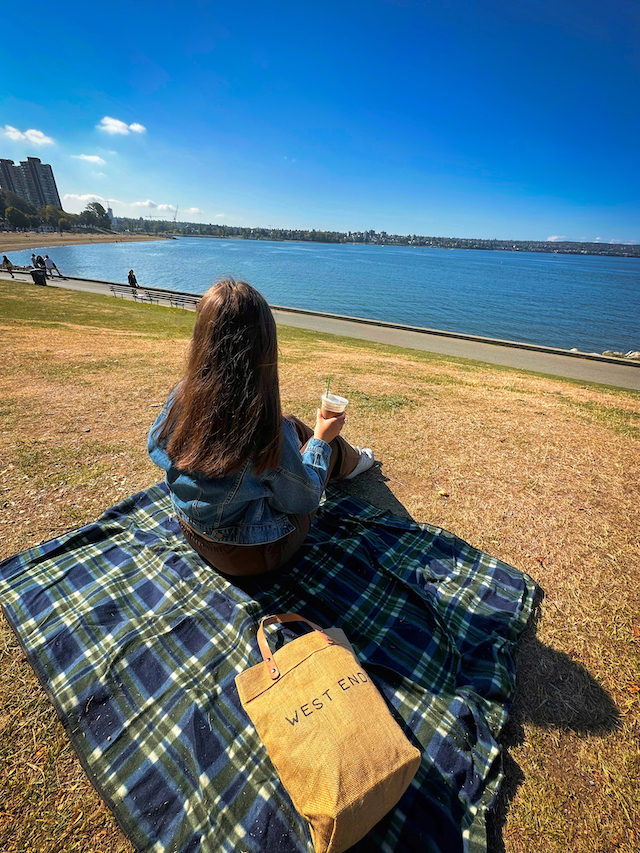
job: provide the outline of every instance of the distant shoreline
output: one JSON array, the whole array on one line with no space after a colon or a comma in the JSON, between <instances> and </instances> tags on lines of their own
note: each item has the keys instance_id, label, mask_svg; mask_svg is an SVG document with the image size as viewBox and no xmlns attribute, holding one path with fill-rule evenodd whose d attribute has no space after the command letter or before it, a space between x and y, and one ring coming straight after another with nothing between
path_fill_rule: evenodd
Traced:
<instances>
[{"instance_id":1,"label":"distant shoreline","mask_svg":"<svg viewBox=\"0 0 640 853\"><path fill-rule=\"evenodd\" d=\"M466 238L416 238L415 242L402 238L374 233L365 240L354 238L335 232L318 232L314 235L308 232L285 230L247 228L209 225L203 227L215 229L217 233L184 234L178 233L151 235L126 233L100 234L57 233L39 234L32 232L0 232L0 254L19 250L73 245L157 241L178 238L222 239L267 242L291 242L315 245L356 245L423 249L504 251L514 253L528 252L542 254L635 258L640 260L640 245L529 241L477 240Z\"/></svg>"},{"instance_id":2,"label":"distant shoreline","mask_svg":"<svg viewBox=\"0 0 640 853\"><path fill-rule=\"evenodd\" d=\"M0 232L0 254L7 254L12 251L41 248L46 247L108 243L138 242L164 240L168 238L162 236L123 234L88 234L66 233L61 235L57 232L53 233L21 232Z\"/></svg>"},{"instance_id":3,"label":"distant shoreline","mask_svg":"<svg viewBox=\"0 0 640 853\"><path fill-rule=\"evenodd\" d=\"M622 257L640 259L640 244L618 244L565 242L433 237L409 237L372 232L349 234L338 232L312 232L286 229L270 229L207 225L208 233L175 234L182 238L225 239L276 242L294 242L314 244L328 244L411 248L415 249L474 250L582 256Z\"/></svg>"}]
</instances>

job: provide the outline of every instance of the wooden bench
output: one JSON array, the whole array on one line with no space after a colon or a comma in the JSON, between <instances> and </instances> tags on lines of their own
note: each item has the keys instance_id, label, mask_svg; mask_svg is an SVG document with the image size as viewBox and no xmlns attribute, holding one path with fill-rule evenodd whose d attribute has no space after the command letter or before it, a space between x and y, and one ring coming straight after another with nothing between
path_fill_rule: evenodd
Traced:
<instances>
[{"instance_id":1,"label":"wooden bench","mask_svg":"<svg viewBox=\"0 0 640 853\"><path fill-rule=\"evenodd\" d=\"M115 283L114 284L110 284L110 288L112 295L117 296L124 298L129 297L136 299L137 298L136 289L128 285L123 285Z\"/></svg>"},{"instance_id":2,"label":"wooden bench","mask_svg":"<svg viewBox=\"0 0 640 853\"><path fill-rule=\"evenodd\" d=\"M117 288L119 292L131 294L134 300L139 301L159 304L162 294L138 287L132 287L125 285L119 285L112 285L112 289Z\"/></svg>"},{"instance_id":3,"label":"wooden bench","mask_svg":"<svg viewBox=\"0 0 640 853\"><path fill-rule=\"evenodd\" d=\"M167 294L167 298L169 298L171 307L188 308L196 309L201 297L197 295L189 295L172 293L174 294Z\"/></svg>"},{"instance_id":4,"label":"wooden bench","mask_svg":"<svg viewBox=\"0 0 640 853\"><path fill-rule=\"evenodd\" d=\"M183 294L164 291L154 291L138 287L132 287L128 285L115 283L110 283L110 288L112 295L124 298L132 298L136 301L148 302L153 304L168 303L171 307L190 308L195 309L200 301L201 296L196 294Z\"/></svg>"}]
</instances>

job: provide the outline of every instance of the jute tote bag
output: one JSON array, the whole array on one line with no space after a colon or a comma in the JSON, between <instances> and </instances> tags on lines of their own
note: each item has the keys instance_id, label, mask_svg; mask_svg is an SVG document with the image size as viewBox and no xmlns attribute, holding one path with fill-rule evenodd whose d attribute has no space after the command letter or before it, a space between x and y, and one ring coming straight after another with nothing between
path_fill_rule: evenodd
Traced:
<instances>
[{"instance_id":1,"label":"jute tote bag","mask_svg":"<svg viewBox=\"0 0 640 853\"><path fill-rule=\"evenodd\" d=\"M252 721L298 812L308 821L316 853L340 853L359 841L398 801L416 773L421 759L420 752L411 745L391 715L383 699L358 661L343 631L337 628L323 629L293 612L263 618L258 631L258 644L264 661L238 675L236 681L241 702ZM298 620L307 623L313 631L288 643L273 654L265 634L265 626Z\"/></svg>"}]
</instances>

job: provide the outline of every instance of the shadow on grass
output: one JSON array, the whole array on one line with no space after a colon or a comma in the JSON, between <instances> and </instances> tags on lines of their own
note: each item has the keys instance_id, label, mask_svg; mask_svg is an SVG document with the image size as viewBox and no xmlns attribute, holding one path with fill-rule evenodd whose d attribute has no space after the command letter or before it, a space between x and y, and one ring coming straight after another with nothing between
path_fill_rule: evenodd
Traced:
<instances>
[{"instance_id":1,"label":"shadow on grass","mask_svg":"<svg viewBox=\"0 0 640 853\"><path fill-rule=\"evenodd\" d=\"M583 734L605 734L616 729L619 723L619 713L612 699L582 665L574 661L566 654L546 646L537 639L536 634L544 593L538 588L532 616L519 639L516 654L516 689L509 720L502 733L504 779L495 804L487 816L488 853L504 853L505 849L502 833L507 817L510 805L525 777L520 767L509 753L509 748L520 745L525 741L524 723L529 723L541 728L553 728Z\"/></svg>"},{"instance_id":2,"label":"shadow on grass","mask_svg":"<svg viewBox=\"0 0 640 853\"><path fill-rule=\"evenodd\" d=\"M380 462L376 461L371 469L352 480L332 481L340 490L353 497L366 501L379 509L390 512L400 517L415 521L407 509L395 496L391 490L386 484L390 480L382 472Z\"/></svg>"}]
</instances>

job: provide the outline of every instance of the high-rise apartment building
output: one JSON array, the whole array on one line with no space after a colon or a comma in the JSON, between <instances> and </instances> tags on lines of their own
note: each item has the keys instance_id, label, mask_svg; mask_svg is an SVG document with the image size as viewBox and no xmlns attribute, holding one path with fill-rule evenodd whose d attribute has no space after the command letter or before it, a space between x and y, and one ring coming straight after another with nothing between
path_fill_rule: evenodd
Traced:
<instances>
[{"instance_id":1,"label":"high-rise apartment building","mask_svg":"<svg viewBox=\"0 0 640 853\"><path fill-rule=\"evenodd\" d=\"M49 164L43 164L39 158L28 157L26 161L21 161L19 166L14 165L13 160L0 159L0 188L9 190L38 207L49 205L62 209L61 203L52 169Z\"/></svg>"},{"instance_id":2,"label":"high-rise apartment building","mask_svg":"<svg viewBox=\"0 0 640 853\"><path fill-rule=\"evenodd\" d=\"M24 174L20 166L15 166L13 160L4 159L0 159L0 188L9 190L24 199L29 200L28 192Z\"/></svg>"}]
</instances>

